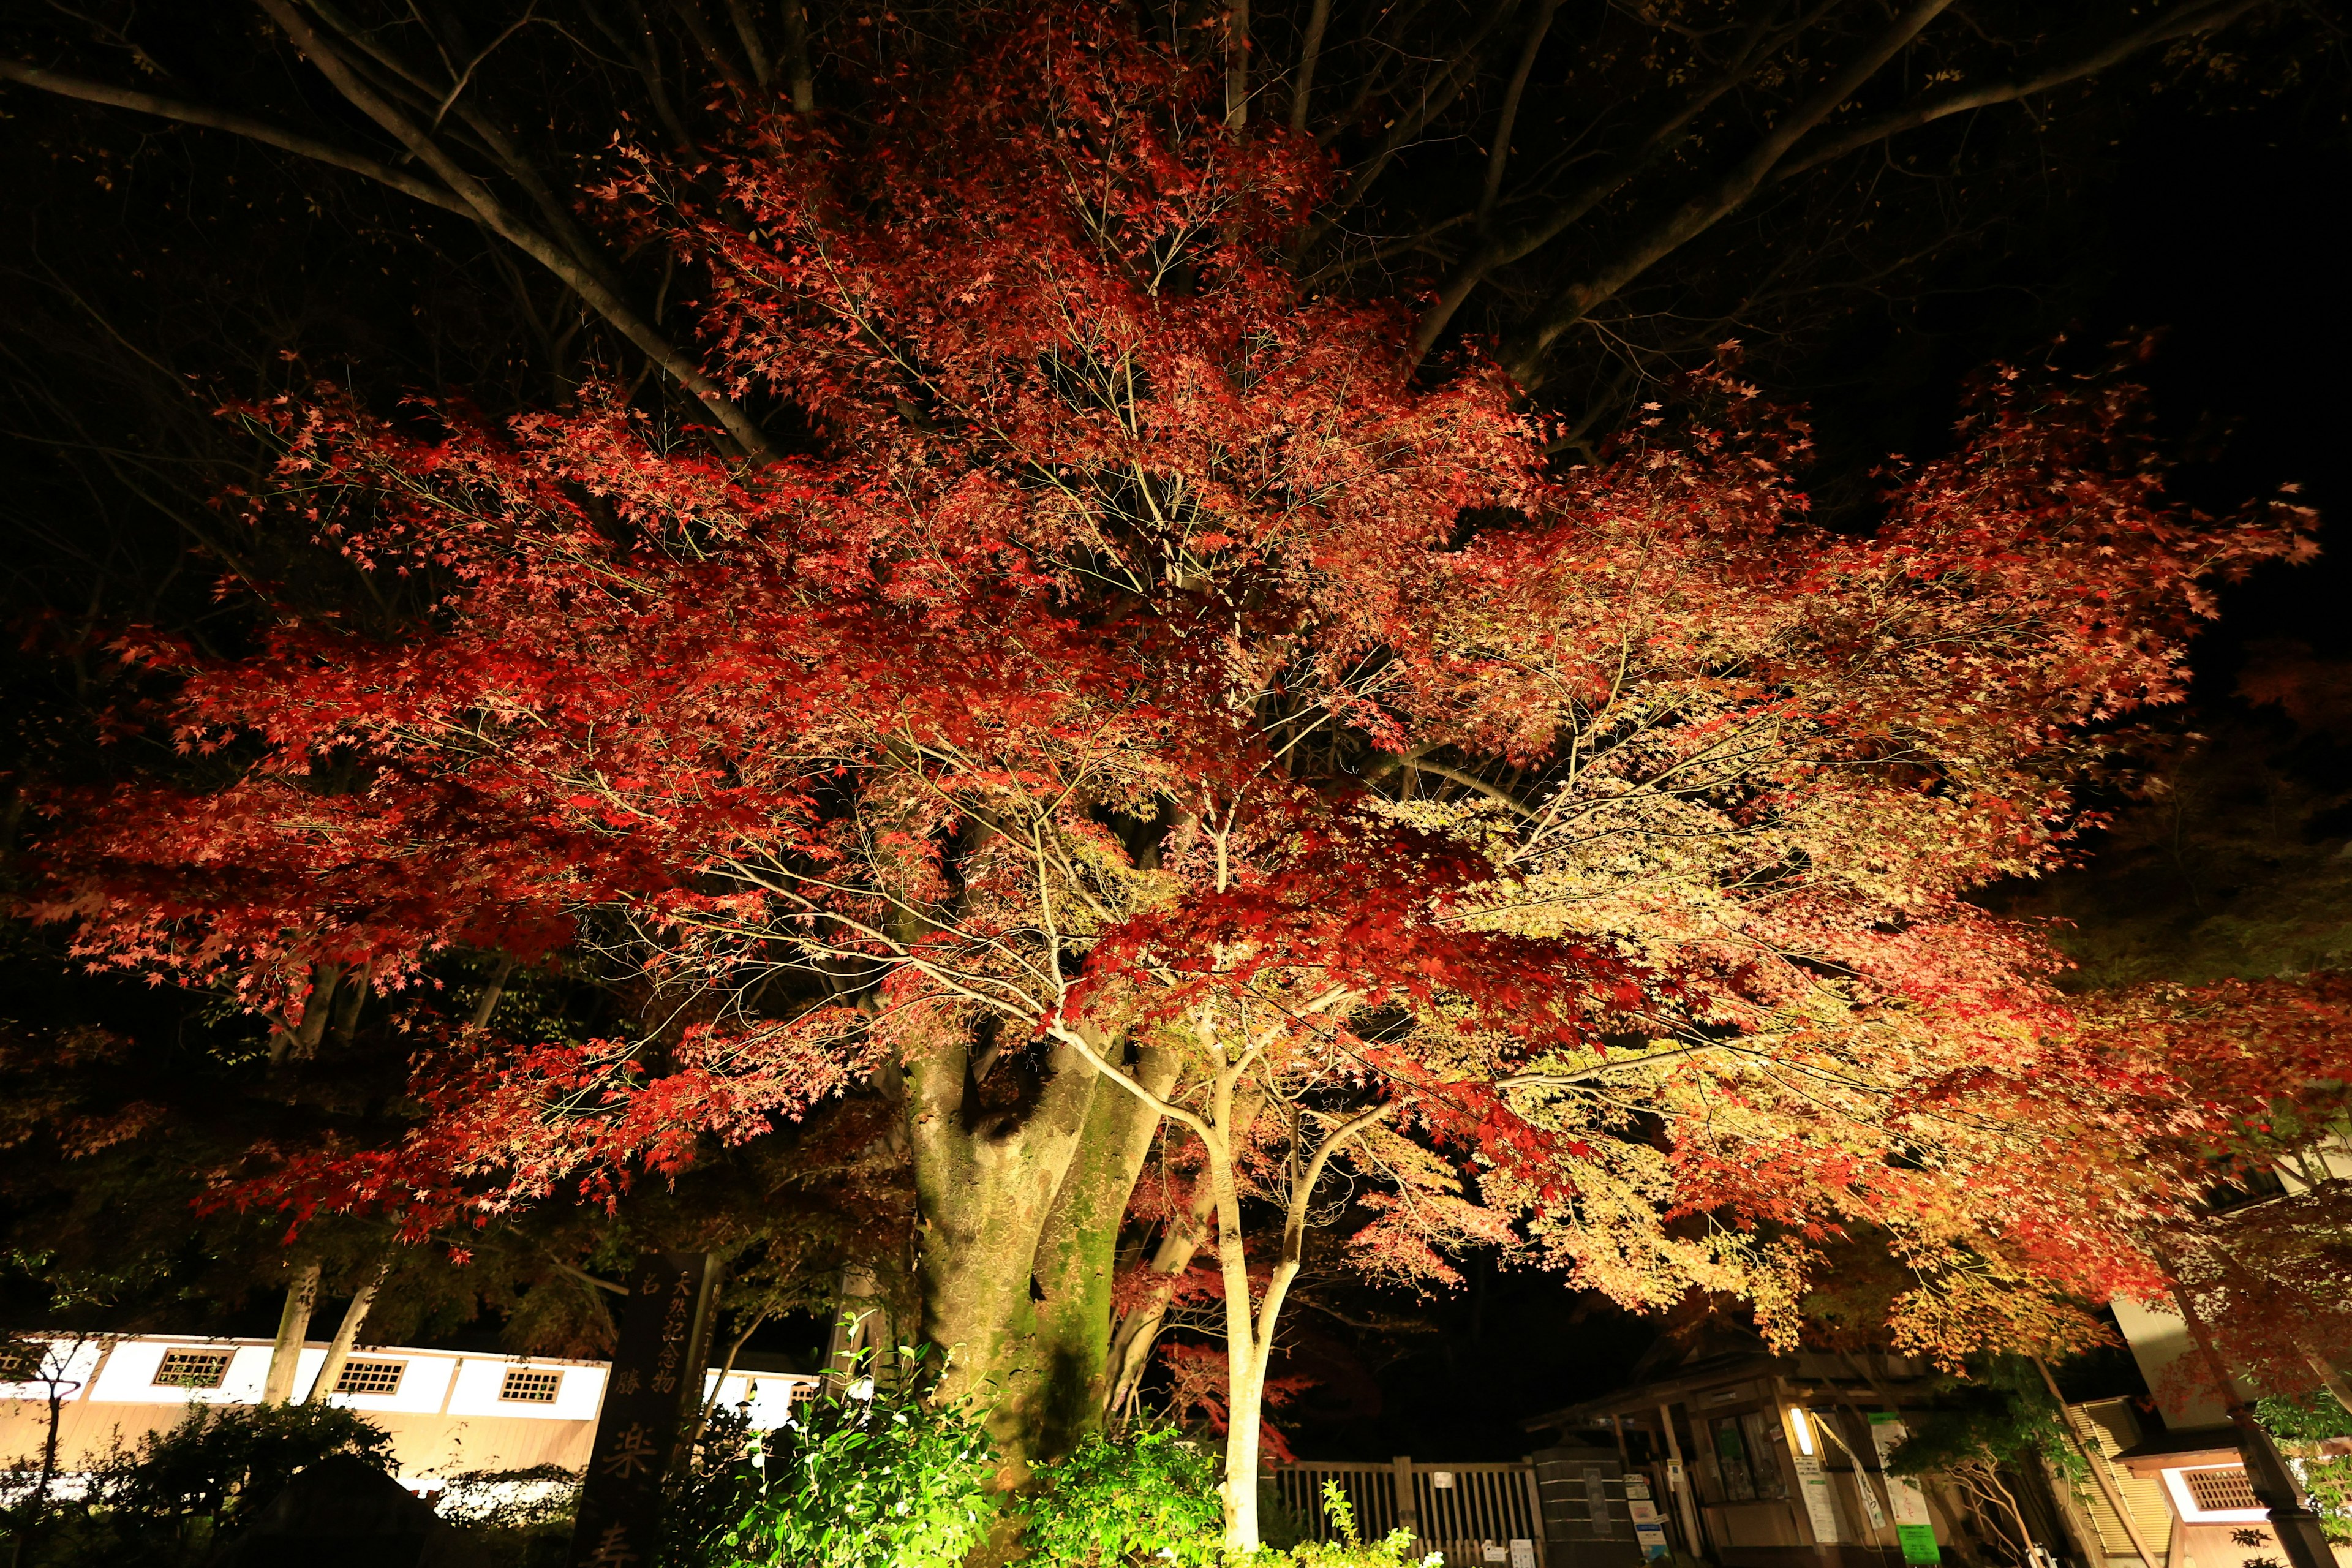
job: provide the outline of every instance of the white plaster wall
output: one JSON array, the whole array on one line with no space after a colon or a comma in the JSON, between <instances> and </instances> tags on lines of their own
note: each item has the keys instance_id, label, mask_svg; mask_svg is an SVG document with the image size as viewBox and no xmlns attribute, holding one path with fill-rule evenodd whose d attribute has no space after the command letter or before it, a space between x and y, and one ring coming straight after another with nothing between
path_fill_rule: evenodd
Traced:
<instances>
[{"instance_id":1,"label":"white plaster wall","mask_svg":"<svg viewBox=\"0 0 2352 1568\"><path fill-rule=\"evenodd\" d=\"M81 1398L88 1393L90 1381L108 1348L103 1342L85 1342L76 1346L71 1340L48 1340L33 1342L47 1346L40 1358L39 1369L47 1375L43 1379L16 1383L0 1382L0 1401L21 1399L45 1403L51 1394L50 1379L64 1386L61 1396L67 1401Z\"/></svg>"},{"instance_id":2,"label":"white plaster wall","mask_svg":"<svg viewBox=\"0 0 2352 1568\"><path fill-rule=\"evenodd\" d=\"M2174 1313L2158 1311L2119 1297L2110 1304L2145 1380L2155 1396L2169 1426L2219 1426L2229 1419L2226 1407L2193 1359L2196 1353L2184 1321Z\"/></svg>"},{"instance_id":3,"label":"white plaster wall","mask_svg":"<svg viewBox=\"0 0 2352 1568\"><path fill-rule=\"evenodd\" d=\"M775 1373L734 1373L728 1374L721 1391L720 1406L730 1409L750 1401L752 1430L772 1431L786 1423L794 1386L819 1382L814 1376ZM715 1372L707 1375L702 1396L707 1402L719 1375Z\"/></svg>"},{"instance_id":4,"label":"white plaster wall","mask_svg":"<svg viewBox=\"0 0 2352 1568\"><path fill-rule=\"evenodd\" d=\"M266 1381L271 1349L268 1345L234 1345L222 1342L193 1339L184 1341L137 1340L116 1344L99 1373L89 1395L93 1401L137 1404L258 1404ZM174 1349L214 1350L233 1348L233 1357L219 1388L192 1388L157 1385L153 1379L166 1352Z\"/></svg>"},{"instance_id":5,"label":"white plaster wall","mask_svg":"<svg viewBox=\"0 0 2352 1568\"><path fill-rule=\"evenodd\" d=\"M404 1365L398 1389L392 1394L324 1392L323 1398L333 1406L365 1412L434 1414L441 1410L460 1360L457 1357L354 1352L351 1359L375 1362L399 1361ZM298 1386L311 1388L318 1372L306 1351L303 1367L298 1377ZM323 1363L324 1352L320 1352L319 1360ZM496 1384L490 1391L495 1401Z\"/></svg>"},{"instance_id":6,"label":"white plaster wall","mask_svg":"<svg viewBox=\"0 0 2352 1568\"><path fill-rule=\"evenodd\" d=\"M599 1364L514 1358L466 1357L459 1363L446 1406L448 1415L593 1421L599 1412L607 1370ZM551 1404L503 1401L498 1397L507 1369L526 1366L535 1370L559 1371L563 1374L556 1401Z\"/></svg>"}]
</instances>

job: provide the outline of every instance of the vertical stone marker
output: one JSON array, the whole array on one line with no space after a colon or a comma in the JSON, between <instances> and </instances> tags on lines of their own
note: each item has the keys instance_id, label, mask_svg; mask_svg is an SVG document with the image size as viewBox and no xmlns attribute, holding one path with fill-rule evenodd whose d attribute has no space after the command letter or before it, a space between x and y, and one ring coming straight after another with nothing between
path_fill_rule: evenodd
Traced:
<instances>
[{"instance_id":1,"label":"vertical stone marker","mask_svg":"<svg viewBox=\"0 0 2352 1568\"><path fill-rule=\"evenodd\" d=\"M622 1310L616 1350L602 1406L567 1562L571 1568L654 1568L658 1542L665 1479L678 1461L689 1405L702 1398L716 1274L708 1254L656 1253L641 1260L629 1275L629 1296Z\"/></svg>"}]
</instances>

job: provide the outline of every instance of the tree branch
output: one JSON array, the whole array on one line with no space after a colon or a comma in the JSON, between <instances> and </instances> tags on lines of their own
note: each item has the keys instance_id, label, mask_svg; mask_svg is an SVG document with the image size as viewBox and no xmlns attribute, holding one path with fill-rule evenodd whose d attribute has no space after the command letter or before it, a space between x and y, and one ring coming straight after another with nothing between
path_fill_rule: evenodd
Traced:
<instances>
[{"instance_id":1,"label":"tree branch","mask_svg":"<svg viewBox=\"0 0 2352 1568\"><path fill-rule=\"evenodd\" d=\"M1330 0L1313 0L1301 47L1300 58L1293 88L1288 128L1295 132L1305 133L1307 124L1313 84L1328 21Z\"/></svg>"},{"instance_id":2,"label":"tree branch","mask_svg":"<svg viewBox=\"0 0 2352 1568\"><path fill-rule=\"evenodd\" d=\"M1506 358L1506 366L1525 387L1536 386L1542 355L1564 331L1654 264L1744 204L1799 141L1845 102L1951 4L1953 0L1914 0L1860 53L1788 114L1718 181L1687 200L1579 281L1557 289Z\"/></svg>"},{"instance_id":3,"label":"tree branch","mask_svg":"<svg viewBox=\"0 0 2352 1568\"><path fill-rule=\"evenodd\" d=\"M1487 170L1475 221L1482 231L1487 223L1498 194L1508 158L1510 143L1525 87L1560 0L1541 0L1538 12L1532 23L1500 110L1489 155Z\"/></svg>"},{"instance_id":4,"label":"tree branch","mask_svg":"<svg viewBox=\"0 0 2352 1568\"><path fill-rule=\"evenodd\" d=\"M1347 213L1362 202L1390 163L1422 135L1433 120L1448 109L1475 78L1478 54L1491 36L1515 10L1518 0L1499 0L1460 48L1444 64L1436 80L1424 86L1417 104L1410 112L1400 115L1370 157L1351 173L1342 191L1297 244L1301 255L1312 249Z\"/></svg>"},{"instance_id":5,"label":"tree branch","mask_svg":"<svg viewBox=\"0 0 2352 1568\"><path fill-rule=\"evenodd\" d=\"M1957 91L1865 120L1837 132L1822 142L1803 148L1773 173L1774 181L1795 177L1863 147L1951 115L2026 98L2107 68L2148 46L2224 26L2251 9L2259 0L2211 0L2160 16L2142 28L2029 78Z\"/></svg>"},{"instance_id":6,"label":"tree branch","mask_svg":"<svg viewBox=\"0 0 2352 1568\"><path fill-rule=\"evenodd\" d=\"M689 359L643 320L590 268L509 212L478 179L457 165L434 140L370 87L297 10L291 0L254 0L344 98L400 141L456 195L482 224L544 266L704 405L748 456L765 458L772 450L763 432Z\"/></svg>"},{"instance_id":7,"label":"tree branch","mask_svg":"<svg viewBox=\"0 0 2352 1568\"><path fill-rule=\"evenodd\" d=\"M1523 259L1559 236L1685 141L1698 115L1752 74L1755 68L1832 9L1838 0L1824 0L1812 12L1776 32L1768 14L1751 26L1724 68L1690 92L1629 151L1566 197L1554 203L1541 218L1510 234L1491 238L1457 267L1417 326L1412 352L1414 363L1424 357L1467 297L1496 268Z\"/></svg>"},{"instance_id":8,"label":"tree branch","mask_svg":"<svg viewBox=\"0 0 2352 1568\"><path fill-rule=\"evenodd\" d=\"M12 81L60 96L117 107L201 127L222 130L311 160L362 175L419 201L469 217L473 209L451 192L390 166L282 126L236 112L123 88L14 60L0 58L0 80Z\"/></svg>"}]
</instances>

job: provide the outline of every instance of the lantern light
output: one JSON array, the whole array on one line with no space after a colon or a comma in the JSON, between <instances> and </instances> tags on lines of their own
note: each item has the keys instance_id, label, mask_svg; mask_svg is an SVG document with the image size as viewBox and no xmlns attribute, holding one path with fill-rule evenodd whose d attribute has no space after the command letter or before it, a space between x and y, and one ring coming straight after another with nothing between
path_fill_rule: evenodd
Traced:
<instances>
[{"instance_id":1,"label":"lantern light","mask_svg":"<svg viewBox=\"0 0 2352 1568\"><path fill-rule=\"evenodd\" d=\"M1787 1413L1791 1433L1800 1453L1808 1458L1816 1455L1814 1438L1811 1426L1810 1413L1802 1407L1793 1405L1788 1408Z\"/></svg>"}]
</instances>

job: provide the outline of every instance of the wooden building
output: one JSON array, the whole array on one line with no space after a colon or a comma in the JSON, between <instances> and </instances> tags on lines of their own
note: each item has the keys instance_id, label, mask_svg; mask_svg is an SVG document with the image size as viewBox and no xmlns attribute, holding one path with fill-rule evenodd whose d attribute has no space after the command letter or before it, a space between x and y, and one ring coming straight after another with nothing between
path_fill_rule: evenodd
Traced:
<instances>
[{"instance_id":1,"label":"wooden building","mask_svg":"<svg viewBox=\"0 0 2352 1568\"><path fill-rule=\"evenodd\" d=\"M1933 1369L1922 1362L1882 1354L1774 1353L1752 1337L1720 1333L1689 1347L1664 1343L1637 1363L1628 1387L1528 1422L1530 1430L1552 1429L1567 1440L1613 1447L1651 1496L1638 1542L1621 1554L1629 1568L1652 1556L1703 1557L1725 1568L1880 1568L1986 1557L1986 1525L1967 1494L1940 1479L1889 1476L1884 1459L1937 1404ZM2010 1488L2024 1517L2023 1533L2053 1557L2092 1558L2092 1523L2037 1475Z\"/></svg>"},{"instance_id":2,"label":"wooden building","mask_svg":"<svg viewBox=\"0 0 2352 1568\"><path fill-rule=\"evenodd\" d=\"M393 1347L353 1352L327 1401L362 1413L391 1434L400 1480L415 1491L430 1492L456 1475L553 1468L577 1472L586 1462L610 1368L603 1362ZM114 1445L134 1449L142 1436L175 1426L191 1405L257 1404L273 1351L269 1340L132 1336L30 1338L0 1384L0 1465L19 1470L43 1448L53 1390L58 1394L59 1471L68 1476L88 1470ZM756 1424L780 1426L792 1401L814 1389L816 1377L793 1371L731 1370L718 1391L723 1405L750 1405ZM329 1346L314 1341L301 1351L295 1383L297 1402L322 1396L313 1384ZM713 1371L706 1377L706 1398L720 1376Z\"/></svg>"}]
</instances>

